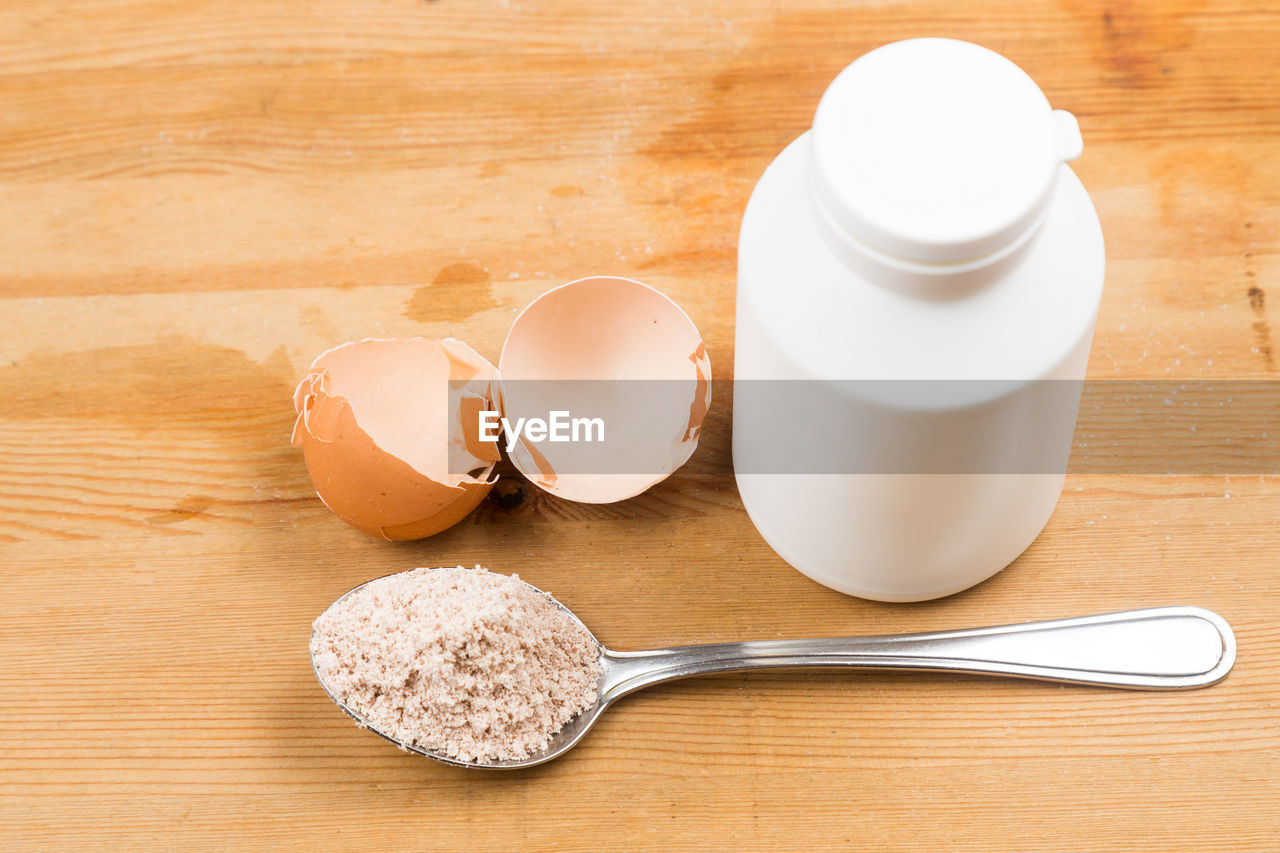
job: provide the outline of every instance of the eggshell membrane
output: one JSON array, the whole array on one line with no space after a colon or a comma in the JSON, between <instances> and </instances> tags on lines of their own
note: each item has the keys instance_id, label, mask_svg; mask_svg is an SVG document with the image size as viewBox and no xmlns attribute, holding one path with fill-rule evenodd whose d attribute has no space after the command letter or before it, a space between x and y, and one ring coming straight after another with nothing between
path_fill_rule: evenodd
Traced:
<instances>
[{"instance_id":1,"label":"eggshell membrane","mask_svg":"<svg viewBox=\"0 0 1280 853\"><path fill-rule=\"evenodd\" d=\"M491 407L496 368L468 346L453 339L371 339L342 345L320 355L295 392L296 421L292 441L303 448L307 468L321 500L340 518L365 532L391 540L415 539L435 534L455 524L482 501L494 483L489 478L499 455L496 445L479 441L475 431L479 409ZM451 447L455 467L464 459L467 472L450 472ZM468 384L451 395L450 380Z\"/></svg>"},{"instance_id":2,"label":"eggshell membrane","mask_svg":"<svg viewBox=\"0 0 1280 853\"><path fill-rule=\"evenodd\" d=\"M660 291L634 280L616 277L589 277L554 288L531 302L512 324L500 357L500 403L505 416L513 421L520 416L546 417L549 409L537 399L539 383L520 380L564 380L582 406L572 414L604 418L612 446L594 458L601 473L583 473L584 461L593 462L592 448L576 443L570 446L520 440L509 455L516 468L537 485L554 494L579 502L606 503L633 497L670 475L692 456L711 400L710 361L698 330L680 307ZM576 453L574 471L556 469L567 453ZM571 380L612 380L583 383L575 389ZM660 382L626 384L632 380L664 380ZM648 398L641 404L635 399L638 394Z\"/></svg>"}]
</instances>

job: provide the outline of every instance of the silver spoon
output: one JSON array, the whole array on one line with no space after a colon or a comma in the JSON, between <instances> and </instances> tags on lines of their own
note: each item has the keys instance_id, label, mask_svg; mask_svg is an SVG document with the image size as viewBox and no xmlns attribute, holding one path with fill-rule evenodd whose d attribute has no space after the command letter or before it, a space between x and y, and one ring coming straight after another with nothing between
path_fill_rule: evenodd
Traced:
<instances>
[{"instance_id":1,"label":"silver spoon","mask_svg":"<svg viewBox=\"0 0 1280 853\"><path fill-rule=\"evenodd\" d=\"M1199 607L1171 606L1065 619L929 633L711 644L626 652L611 650L599 644L602 673L597 701L553 735L546 749L527 758L479 765L398 740L370 726L359 712L343 704L315 674L330 698L360 725L407 750L455 766L509 769L535 766L561 756L579 742L608 707L627 694L661 683L702 674L790 667L838 667L966 673L1135 689L1171 690L1204 687L1224 679L1234 662L1237 650L1233 632L1221 616ZM552 598L564 613L582 626L574 614ZM357 587L330 606L335 606L361 587Z\"/></svg>"}]
</instances>

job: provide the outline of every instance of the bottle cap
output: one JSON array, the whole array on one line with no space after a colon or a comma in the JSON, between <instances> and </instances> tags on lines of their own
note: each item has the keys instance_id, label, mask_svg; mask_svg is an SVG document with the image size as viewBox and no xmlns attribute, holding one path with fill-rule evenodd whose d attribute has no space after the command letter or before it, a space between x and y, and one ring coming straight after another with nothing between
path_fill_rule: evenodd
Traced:
<instances>
[{"instance_id":1,"label":"bottle cap","mask_svg":"<svg viewBox=\"0 0 1280 853\"><path fill-rule=\"evenodd\" d=\"M891 43L866 54L840 72L821 99L812 128L812 186L828 216L849 236L882 253L917 262L953 264L977 259L1006 247L1033 226L1047 206L1059 165L1078 156L1083 148L1078 125L1070 112L1052 109L1035 82L1011 61L981 46L950 39L926 38Z\"/></svg>"}]
</instances>

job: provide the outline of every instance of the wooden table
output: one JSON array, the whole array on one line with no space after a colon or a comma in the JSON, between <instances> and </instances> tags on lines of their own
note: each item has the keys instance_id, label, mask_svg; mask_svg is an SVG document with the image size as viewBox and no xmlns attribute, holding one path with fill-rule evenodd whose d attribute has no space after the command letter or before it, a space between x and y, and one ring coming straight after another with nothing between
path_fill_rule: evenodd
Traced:
<instances>
[{"instance_id":1,"label":"wooden table","mask_svg":"<svg viewBox=\"0 0 1280 853\"><path fill-rule=\"evenodd\" d=\"M732 377L735 244L742 206L764 165L808 124L823 87L847 62L882 42L928 33L975 40L1010 56L1080 120L1087 148L1075 167L1093 196L1108 240L1108 279L1089 370L1093 378L1275 378L1280 228L1280 12L1272 2L853 3L333 0L218 3L30 0L0 10L0 649L0 845L5 849L562 849L1274 850L1280 841L1280 527L1277 477L1072 474L1049 528L1014 566L968 593L921 605L885 605L843 597L792 572L760 539L744 514L730 477L728 386L713 408L702 446L687 468L639 498L608 507L566 504L511 478L459 527L420 543L384 544L344 526L317 501L290 436L292 389L316 353L360 336L456 335L495 360L513 313L549 286L591 273L631 275L671 293L704 332L718 381ZM315 684L306 654L310 622L336 595L371 577L420 565L483 563L553 591L617 649L716 640L940 629L1176 603L1202 604L1227 616L1240 639L1238 667L1223 685L1188 693L1135 693L945 676L806 673L703 678L628 698L567 758L525 773L463 772L403 754L346 721Z\"/></svg>"}]
</instances>

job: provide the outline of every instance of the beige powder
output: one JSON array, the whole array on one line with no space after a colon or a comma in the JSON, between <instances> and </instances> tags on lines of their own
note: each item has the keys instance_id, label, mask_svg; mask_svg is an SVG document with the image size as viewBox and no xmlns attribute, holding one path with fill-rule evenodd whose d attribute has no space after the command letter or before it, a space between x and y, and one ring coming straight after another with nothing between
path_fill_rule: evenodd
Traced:
<instances>
[{"instance_id":1,"label":"beige powder","mask_svg":"<svg viewBox=\"0 0 1280 853\"><path fill-rule=\"evenodd\" d=\"M564 724L596 701L600 674L598 648L588 632L556 606L552 600L513 577L459 566L455 568L421 568L372 581L331 607L315 621L311 649L319 677L333 696L365 719L370 726L401 741L463 761L484 764L507 759L521 759L541 750Z\"/></svg>"}]
</instances>

